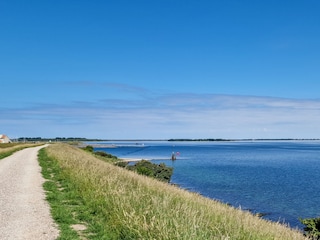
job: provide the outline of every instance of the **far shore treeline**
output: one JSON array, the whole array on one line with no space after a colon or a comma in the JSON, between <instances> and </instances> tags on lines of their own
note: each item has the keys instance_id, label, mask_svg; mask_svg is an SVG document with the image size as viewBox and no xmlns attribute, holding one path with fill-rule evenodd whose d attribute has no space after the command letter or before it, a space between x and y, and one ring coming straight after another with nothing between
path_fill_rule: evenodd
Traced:
<instances>
[{"instance_id":1,"label":"far shore treeline","mask_svg":"<svg viewBox=\"0 0 320 240\"><path fill-rule=\"evenodd\" d=\"M167 141L305 141L320 140L320 139L302 139L288 138L284 138L276 139L278 138L265 139L261 138L255 139L224 139L218 138L216 139L210 138L206 139L170 139Z\"/></svg>"},{"instance_id":2,"label":"far shore treeline","mask_svg":"<svg viewBox=\"0 0 320 240\"><path fill-rule=\"evenodd\" d=\"M177 141L185 141L212 142L235 141L315 141L320 140L320 138L312 138L314 139L304 138L300 139L296 138L271 138L263 139L265 138L247 139L234 139L212 138L199 138L195 139L191 138L182 138L160 139L105 139L77 137L57 137L53 138L33 137L20 137L12 140L15 142L70 142L82 142L86 141L90 142L95 141L99 142L106 141L128 141L132 142L139 141L167 141L172 142Z\"/></svg>"}]
</instances>

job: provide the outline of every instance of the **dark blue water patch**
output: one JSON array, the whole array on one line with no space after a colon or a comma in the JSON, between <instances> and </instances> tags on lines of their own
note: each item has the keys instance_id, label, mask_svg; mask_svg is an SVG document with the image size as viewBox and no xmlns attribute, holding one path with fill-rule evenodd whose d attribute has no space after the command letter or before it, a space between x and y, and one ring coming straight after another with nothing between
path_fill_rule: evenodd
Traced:
<instances>
[{"instance_id":1,"label":"dark blue water patch","mask_svg":"<svg viewBox=\"0 0 320 240\"><path fill-rule=\"evenodd\" d=\"M207 166L205 169L197 168L192 169L193 173L188 176L185 173L191 169L181 168L184 173L182 173L175 168L175 172L172 181L180 183L183 188L187 188L191 190L199 192L205 196L226 202L236 207L240 207L243 209L251 209L257 212L263 213L268 212L267 218L273 220L285 219L293 225L298 225L296 216L300 214L295 212L296 207L302 208L300 201L294 203L293 200L299 198L308 198L309 194L299 187L293 178L283 174L281 169L256 167L234 167L225 165L223 166L215 166L211 168ZM309 207L308 205L304 207Z\"/></svg>"},{"instance_id":2,"label":"dark blue water patch","mask_svg":"<svg viewBox=\"0 0 320 240\"><path fill-rule=\"evenodd\" d=\"M205 196L225 202L237 207L260 213L268 213L263 217L274 221L284 221L294 227L303 228L298 219L320 216L320 166L320 144L316 141L309 142L305 141L273 142L221 142L215 143L209 142L174 143L160 142L144 143L143 147L127 146L104 150L110 153L122 157L133 158L160 159L153 161L158 163L163 162L175 168L171 181L186 189L197 192ZM169 160L172 152L181 152L176 161Z\"/></svg>"}]
</instances>

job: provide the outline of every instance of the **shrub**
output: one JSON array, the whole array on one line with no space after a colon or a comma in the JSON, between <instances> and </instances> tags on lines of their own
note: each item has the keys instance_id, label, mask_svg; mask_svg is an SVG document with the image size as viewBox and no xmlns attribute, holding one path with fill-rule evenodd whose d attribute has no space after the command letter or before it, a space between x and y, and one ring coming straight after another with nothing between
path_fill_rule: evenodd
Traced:
<instances>
[{"instance_id":1,"label":"shrub","mask_svg":"<svg viewBox=\"0 0 320 240\"><path fill-rule=\"evenodd\" d=\"M93 146L87 145L87 146L82 149L89 152L93 152L94 150Z\"/></svg>"},{"instance_id":2,"label":"shrub","mask_svg":"<svg viewBox=\"0 0 320 240\"><path fill-rule=\"evenodd\" d=\"M308 219L300 219L300 222L305 225L304 230L306 232L306 236L313 240L319 240L320 238L320 218L310 218Z\"/></svg>"},{"instance_id":3,"label":"shrub","mask_svg":"<svg viewBox=\"0 0 320 240\"><path fill-rule=\"evenodd\" d=\"M126 168L128 166L128 162L123 161L119 161L114 164L119 167Z\"/></svg>"},{"instance_id":4,"label":"shrub","mask_svg":"<svg viewBox=\"0 0 320 240\"><path fill-rule=\"evenodd\" d=\"M95 152L94 153L94 154L100 156L108 158L112 158L117 159L117 157L111 154L107 153L103 151L97 151Z\"/></svg>"},{"instance_id":5,"label":"shrub","mask_svg":"<svg viewBox=\"0 0 320 240\"><path fill-rule=\"evenodd\" d=\"M146 160L142 160L132 165L134 166L127 166L126 168L133 171L137 172L139 174L147 176L152 177L161 181L168 182L170 182L171 177L173 172L173 168L169 167L167 167L164 163L158 164L151 163L151 162Z\"/></svg>"},{"instance_id":6,"label":"shrub","mask_svg":"<svg viewBox=\"0 0 320 240\"><path fill-rule=\"evenodd\" d=\"M92 153L97 156L104 157L102 158L107 158L113 161L119 158L117 158L117 157L113 155L103 151L98 151L94 152L94 147L90 145L85 146L87 147L81 148L85 151Z\"/></svg>"}]
</instances>

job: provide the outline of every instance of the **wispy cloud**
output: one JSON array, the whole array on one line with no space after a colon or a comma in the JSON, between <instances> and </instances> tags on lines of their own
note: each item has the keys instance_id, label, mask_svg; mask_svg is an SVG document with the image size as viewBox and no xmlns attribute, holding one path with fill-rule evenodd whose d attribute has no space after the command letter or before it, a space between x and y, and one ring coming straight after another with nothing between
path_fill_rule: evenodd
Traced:
<instances>
[{"instance_id":1,"label":"wispy cloud","mask_svg":"<svg viewBox=\"0 0 320 240\"><path fill-rule=\"evenodd\" d=\"M105 138L162 138L181 137L200 138L204 137L231 138L320 138L320 131L318 124L320 120L320 99L305 100L262 97L206 94L159 94L142 99L134 100L127 99L105 98L95 102L78 101L67 104L43 104L33 107L18 109L1 109L2 117L0 121L2 126L11 126L11 130L16 132L15 135L23 133L30 135L43 132L51 136L79 136Z\"/></svg>"}]
</instances>

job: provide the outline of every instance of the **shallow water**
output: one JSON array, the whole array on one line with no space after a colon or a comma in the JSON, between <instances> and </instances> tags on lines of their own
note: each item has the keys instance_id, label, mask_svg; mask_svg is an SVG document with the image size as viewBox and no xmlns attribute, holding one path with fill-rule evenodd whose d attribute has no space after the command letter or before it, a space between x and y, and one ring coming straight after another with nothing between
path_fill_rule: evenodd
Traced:
<instances>
[{"instance_id":1,"label":"shallow water","mask_svg":"<svg viewBox=\"0 0 320 240\"><path fill-rule=\"evenodd\" d=\"M293 227L303 228L298 218L320 217L320 141L261 141L211 142L151 142L113 142L117 148L96 148L94 150L105 151L121 158L138 158L149 159L155 162L163 162L175 168L171 181L186 189L197 192L203 195L253 212L266 214L263 218L288 223ZM170 160L172 151L181 153L174 162Z\"/></svg>"}]
</instances>

